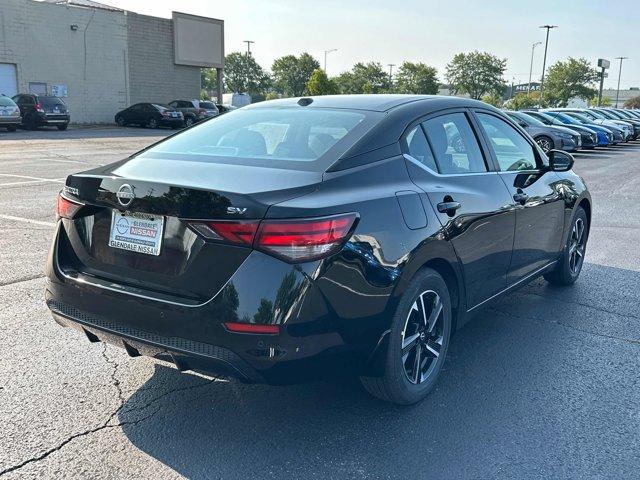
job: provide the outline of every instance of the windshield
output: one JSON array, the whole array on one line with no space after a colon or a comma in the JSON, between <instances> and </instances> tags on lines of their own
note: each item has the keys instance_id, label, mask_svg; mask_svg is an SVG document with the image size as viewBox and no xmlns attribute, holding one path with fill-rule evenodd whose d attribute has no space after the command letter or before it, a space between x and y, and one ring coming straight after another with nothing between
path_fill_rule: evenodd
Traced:
<instances>
[{"instance_id":1,"label":"windshield","mask_svg":"<svg viewBox=\"0 0 640 480\"><path fill-rule=\"evenodd\" d=\"M598 114L602 115L603 118L610 119L618 120L618 117L617 117L606 111L600 110L596 111L595 110L594 114Z\"/></svg>"},{"instance_id":2,"label":"windshield","mask_svg":"<svg viewBox=\"0 0 640 480\"><path fill-rule=\"evenodd\" d=\"M15 102L8 97L4 96L0 96L0 107L12 106L16 106Z\"/></svg>"},{"instance_id":3,"label":"windshield","mask_svg":"<svg viewBox=\"0 0 640 480\"><path fill-rule=\"evenodd\" d=\"M586 123L588 124L592 122L592 119L591 119L584 115L578 113L572 112L567 113L567 115L571 117L576 119L582 123Z\"/></svg>"},{"instance_id":4,"label":"windshield","mask_svg":"<svg viewBox=\"0 0 640 480\"><path fill-rule=\"evenodd\" d=\"M608 119L608 117L606 117L598 112L597 112L593 110L588 110L583 112L585 116L592 116L593 118L600 119Z\"/></svg>"},{"instance_id":5,"label":"windshield","mask_svg":"<svg viewBox=\"0 0 640 480\"><path fill-rule=\"evenodd\" d=\"M553 116L558 119L565 123L570 124L579 125L580 123L575 119L564 113L560 112L553 112Z\"/></svg>"},{"instance_id":6,"label":"windshield","mask_svg":"<svg viewBox=\"0 0 640 480\"><path fill-rule=\"evenodd\" d=\"M257 108L239 109L199 125L166 140L142 153L141 157L165 158L223 163L244 164L284 168L315 169L303 164L311 164L343 140L359 138L370 125L384 114L372 112L323 109L281 108Z\"/></svg>"},{"instance_id":7,"label":"windshield","mask_svg":"<svg viewBox=\"0 0 640 480\"><path fill-rule=\"evenodd\" d=\"M539 119L543 119L549 122L549 124L558 123L554 121L554 118L542 112L537 111L535 112L522 112L525 114L533 118L537 118L542 124L546 123Z\"/></svg>"}]
</instances>

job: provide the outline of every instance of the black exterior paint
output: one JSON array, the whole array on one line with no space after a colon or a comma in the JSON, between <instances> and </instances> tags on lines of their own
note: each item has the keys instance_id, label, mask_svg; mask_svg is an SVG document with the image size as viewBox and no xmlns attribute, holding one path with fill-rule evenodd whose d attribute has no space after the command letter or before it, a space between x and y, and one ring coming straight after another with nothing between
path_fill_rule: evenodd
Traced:
<instances>
[{"instance_id":1,"label":"black exterior paint","mask_svg":"<svg viewBox=\"0 0 640 480\"><path fill-rule=\"evenodd\" d=\"M524 131L499 111L479 102L458 98L407 96L347 96L317 98L308 106L298 106L295 99L263 103L292 108L330 108L367 109L386 113L371 129L320 172L222 164L189 163L136 157L67 178L71 198L88 204L79 218L60 220L47 265L47 302L58 322L84 330L91 340L102 339L124 344L130 354L144 353L175 362L179 369L231 373L246 381L263 381L274 384L300 382L338 374L377 374L385 350L390 320L401 295L415 273L426 266L438 270L447 282L458 328L467 321L473 308L539 275L557 259L565 243L572 215L579 203L590 212L590 196L582 180L572 172L556 173L543 164L535 171L501 172L475 117L476 110L498 116L524 134L544 164L546 158ZM252 249L205 241L183 224L186 219L234 219L225 209L231 205L247 207L245 218L302 218L356 212L359 216L354 232L339 252L325 259L294 265ZM465 112L473 126L489 169L485 174L441 175L427 169L401 149L400 139L415 122L453 110ZM114 195L123 182L134 186L138 195L128 209L167 216L161 256L153 257L106 247L111 208L121 208ZM232 321L282 325L280 335L230 334L221 323ZM451 215L438 212L436 206L450 197L462 206ZM513 198L520 192L529 196L521 203Z\"/></svg>"}]
</instances>

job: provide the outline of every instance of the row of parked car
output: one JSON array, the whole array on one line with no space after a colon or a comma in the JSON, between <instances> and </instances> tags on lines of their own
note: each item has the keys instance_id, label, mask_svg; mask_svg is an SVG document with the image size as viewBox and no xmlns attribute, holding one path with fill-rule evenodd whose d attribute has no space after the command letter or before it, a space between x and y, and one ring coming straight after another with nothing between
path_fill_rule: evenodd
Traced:
<instances>
[{"instance_id":1,"label":"row of parked car","mask_svg":"<svg viewBox=\"0 0 640 480\"><path fill-rule=\"evenodd\" d=\"M0 94L0 127L4 127L9 131L14 131L20 126L33 130L41 126L55 126L60 130L66 130L70 121L70 116L69 111L66 105L60 98L53 96L42 96L34 94L17 94L11 98Z\"/></svg>"},{"instance_id":2,"label":"row of parked car","mask_svg":"<svg viewBox=\"0 0 640 480\"><path fill-rule=\"evenodd\" d=\"M191 100L173 100L167 104L157 103L141 103L135 104L115 114L115 121L118 126L138 125L151 128L168 127L176 129L190 126L201 121L218 116L235 108L227 105L217 104L211 101Z\"/></svg>"},{"instance_id":3,"label":"row of parked car","mask_svg":"<svg viewBox=\"0 0 640 480\"><path fill-rule=\"evenodd\" d=\"M131 106L117 113L115 117L116 124L120 126L137 125L153 128L164 126L177 129L190 126L196 123L225 113L235 108L231 106L219 104L210 101L190 100L175 100L167 104L155 103L139 103ZM54 126L61 130L66 130L70 121L70 111L62 99L54 96L45 96L33 94L18 94L13 97L0 95L0 127L12 132L21 127L31 130L44 126Z\"/></svg>"},{"instance_id":4,"label":"row of parked car","mask_svg":"<svg viewBox=\"0 0 640 480\"><path fill-rule=\"evenodd\" d=\"M593 149L597 147L605 147L637 139L640 134L640 110L609 108L555 108L551 109L512 111L504 112L527 131L545 152L555 149L573 152L582 149Z\"/></svg>"}]
</instances>

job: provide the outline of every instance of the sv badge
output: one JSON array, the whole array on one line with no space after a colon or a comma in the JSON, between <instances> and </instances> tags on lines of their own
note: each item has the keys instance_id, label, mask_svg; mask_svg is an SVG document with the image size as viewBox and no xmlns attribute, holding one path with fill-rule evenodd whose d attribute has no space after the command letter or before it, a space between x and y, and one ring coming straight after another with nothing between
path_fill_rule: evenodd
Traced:
<instances>
[{"instance_id":1,"label":"sv badge","mask_svg":"<svg viewBox=\"0 0 640 480\"><path fill-rule=\"evenodd\" d=\"M231 206L226 209L227 214L236 215L240 215L244 214L247 210L247 208L241 207L235 207Z\"/></svg>"}]
</instances>

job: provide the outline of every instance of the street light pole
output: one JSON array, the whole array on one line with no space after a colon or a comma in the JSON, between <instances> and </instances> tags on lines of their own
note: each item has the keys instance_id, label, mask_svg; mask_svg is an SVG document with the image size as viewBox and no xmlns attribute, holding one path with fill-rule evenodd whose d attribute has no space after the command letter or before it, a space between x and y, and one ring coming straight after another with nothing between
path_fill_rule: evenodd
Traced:
<instances>
[{"instance_id":1,"label":"street light pole","mask_svg":"<svg viewBox=\"0 0 640 480\"><path fill-rule=\"evenodd\" d=\"M530 69L527 94L530 94L531 90L532 77L532 73L534 57L534 53L536 46L541 44L543 42L536 42L532 44L532 49L531 58Z\"/></svg>"},{"instance_id":2,"label":"street light pole","mask_svg":"<svg viewBox=\"0 0 640 480\"><path fill-rule=\"evenodd\" d=\"M254 41L248 40L242 41L247 44L247 62L245 63L246 67L246 88L247 92L244 93L248 93L250 80L249 77L249 58L251 55L251 49L250 51L251 44L255 43Z\"/></svg>"},{"instance_id":3,"label":"street light pole","mask_svg":"<svg viewBox=\"0 0 640 480\"><path fill-rule=\"evenodd\" d=\"M544 56L543 63L543 67L541 80L540 91L540 104L542 105L543 100L544 88L544 81L546 65L547 52L548 48L549 35L549 31L554 28L559 27L556 25L543 25L538 28L546 28L546 36Z\"/></svg>"},{"instance_id":4,"label":"street light pole","mask_svg":"<svg viewBox=\"0 0 640 480\"><path fill-rule=\"evenodd\" d=\"M390 86L392 83L392 77L393 67L397 64L388 64L389 68L389 80Z\"/></svg>"},{"instance_id":5,"label":"street light pole","mask_svg":"<svg viewBox=\"0 0 640 480\"><path fill-rule=\"evenodd\" d=\"M242 41L247 44L247 56L251 56L251 52L250 47L251 49L251 44L255 43L254 41L248 40Z\"/></svg>"},{"instance_id":6,"label":"street light pole","mask_svg":"<svg viewBox=\"0 0 640 480\"><path fill-rule=\"evenodd\" d=\"M324 52L324 69L325 75L327 72L327 56L329 53L336 52L337 50L335 47L334 49L326 50Z\"/></svg>"},{"instance_id":7,"label":"street light pole","mask_svg":"<svg viewBox=\"0 0 640 480\"><path fill-rule=\"evenodd\" d=\"M616 57L614 58L620 60L619 71L618 81L617 83L616 98L615 107L618 108L618 104L620 88L620 84L622 67L622 63L624 59L628 59L628 57Z\"/></svg>"}]
</instances>

